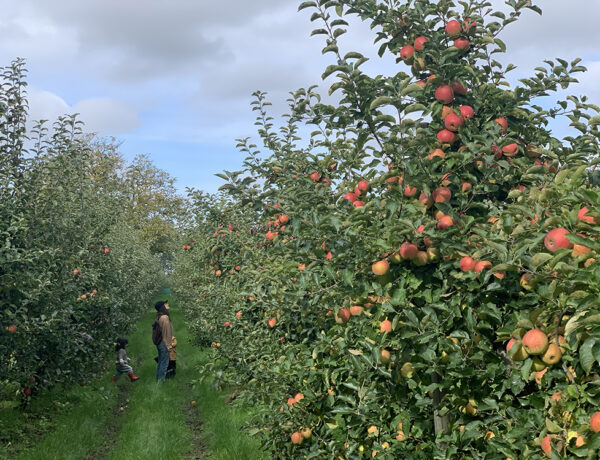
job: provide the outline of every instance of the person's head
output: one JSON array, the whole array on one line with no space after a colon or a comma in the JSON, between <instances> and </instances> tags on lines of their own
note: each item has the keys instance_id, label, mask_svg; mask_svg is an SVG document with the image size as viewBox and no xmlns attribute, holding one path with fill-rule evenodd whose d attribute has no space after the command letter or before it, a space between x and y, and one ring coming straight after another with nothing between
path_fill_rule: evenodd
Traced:
<instances>
[{"instance_id":1,"label":"person's head","mask_svg":"<svg viewBox=\"0 0 600 460\"><path fill-rule=\"evenodd\" d=\"M155 308L159 315L169 315L169 309L168 302L166 301L159 301L155 304Z\"/></svg>"},{"instance_id":2,"label":"person's head","mask_svg":"<svg viewBox=\"0 0 600 460\"><path fill-rule=\"evenodd\" d=\"M116 342L116 348L115 346L116 351L119 351L121 349L125 349L128 343L128 342L127 338L118 338Z\"/></svg>"}]
</instances>

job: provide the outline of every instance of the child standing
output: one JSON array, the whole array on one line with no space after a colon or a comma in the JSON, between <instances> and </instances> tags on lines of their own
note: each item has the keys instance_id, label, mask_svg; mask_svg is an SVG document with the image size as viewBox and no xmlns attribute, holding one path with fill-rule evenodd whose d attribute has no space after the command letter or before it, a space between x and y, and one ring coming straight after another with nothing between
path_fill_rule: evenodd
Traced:
<instances>
[{"instance_id":1,"label":"child standing","mask_svg":"<svg viewBox=\"0 0 600 460\"><path fill-rule=\"evenodd\" d=\"M176 368L176 356L177 352L176 351L177 341L174 335L172 338L171 347L172 347L169 353L169 363L167 368L166 377L166 378L170 378L175 376Z\"/></svg>"},{"instance_id":2,"label":"child standing","mask_svg":"<svg viewBox=\"0 0 600 460\"><path fill-rule=\"evenodd\" d=\"M128 340L125 338L118 338L115 348L117 352L116 371L116 375L112 377L112 381L115 383L121 374L127 373L131 381L135 381L140 378L134 375L132 367L128 364L131 360L126 353L126 348L128 344Z\"/></svg>"}]
</instances>

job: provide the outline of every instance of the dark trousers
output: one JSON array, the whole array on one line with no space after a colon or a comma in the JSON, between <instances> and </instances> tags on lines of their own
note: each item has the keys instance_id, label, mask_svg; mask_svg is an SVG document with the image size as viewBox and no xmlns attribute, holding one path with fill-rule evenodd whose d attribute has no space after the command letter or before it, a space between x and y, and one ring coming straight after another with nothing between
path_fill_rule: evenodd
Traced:
<instances>
[{"instance_id":1,"label":"dark trousers","mask_svg":"<svg viewBox=\"0 0 600 460\"><path fill-rule=\"evenodd\" d=\"M169 362L166 373L166 379L174 377L176 373L176 361L174 360L169 360Z\"/></svg>"}]
</instances>

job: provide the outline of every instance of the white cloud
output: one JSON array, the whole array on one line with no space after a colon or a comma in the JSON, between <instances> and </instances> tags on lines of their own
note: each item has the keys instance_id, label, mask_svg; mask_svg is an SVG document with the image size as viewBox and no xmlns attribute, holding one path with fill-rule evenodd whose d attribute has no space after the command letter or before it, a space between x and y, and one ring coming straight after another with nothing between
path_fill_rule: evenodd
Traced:
<instances>
[{"instance_id":1,"label":"white cloud","mask_svg":"<svg viewBox=\"0 0 600 460\"><path fill-rule=\"evenodd\" d=\"M30 123L41 119L48 120L52 123L60 116L70 114L79 113L79 119L85 122L85 131L97 133L101 135L117 135L132 132L141 125L140 118L133 108L122 102L108 98L97 98L85 99L71 106L63 99L52 92L29 89L29 115Z\"/></svg>"}]
</instances>

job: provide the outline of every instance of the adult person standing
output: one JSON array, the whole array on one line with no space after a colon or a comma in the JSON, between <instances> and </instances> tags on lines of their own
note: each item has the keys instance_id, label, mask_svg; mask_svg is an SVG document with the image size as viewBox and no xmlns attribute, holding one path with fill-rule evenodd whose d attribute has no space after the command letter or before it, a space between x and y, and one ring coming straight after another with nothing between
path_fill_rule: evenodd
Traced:
<instances>
[{"instance_id":1,"label":"adult person standing","mask_svg":"<svg viewBox=\"0 0 600 460\"><path fill-rule=\"evenodd\" d=\"M159 329L162 340L157 344L158 358L158 363L157 367L156 380L164 382L169 362L170 353L172 349L172 326L170 318L168 301L159 301L154 305L157 312L156 324Z\"/></svg>"}]
</instances>

